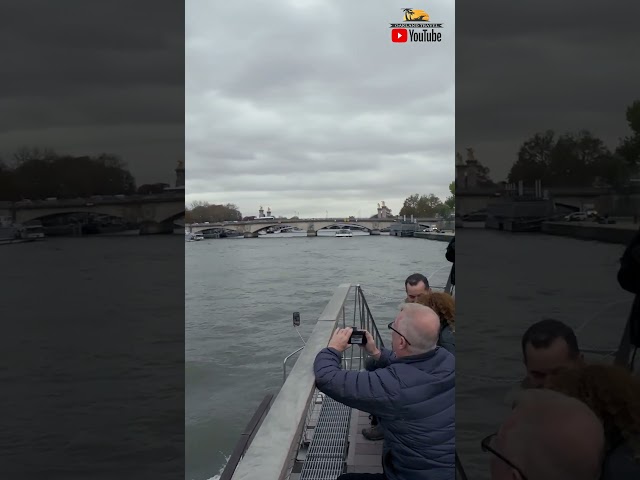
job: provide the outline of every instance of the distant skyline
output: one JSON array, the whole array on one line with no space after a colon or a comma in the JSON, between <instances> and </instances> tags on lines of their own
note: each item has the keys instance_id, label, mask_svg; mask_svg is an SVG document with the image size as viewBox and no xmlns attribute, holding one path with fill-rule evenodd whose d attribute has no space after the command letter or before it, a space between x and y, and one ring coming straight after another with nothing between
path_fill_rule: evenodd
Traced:
<instances>
[{"instance_id":1,"label":"distant skyline","mask_svg":"<svg viewBox=\"0 0 640 480\"><path fill-rule=\"evenodd\" d=\"M180 11L173 0L153 0L97 2L66 0L63 7L57 2L30 0L3 5L0 21L0 31L4 41L0 42L3 65L0 81L0 157L9 163L13 153L21 147L53 148L58 154L81 155L115 154L123 159L138 184L162 182L174 184L176 163L184 157L184 24Z\"/></svg>"},{"instance_id":2,"label":"distant skyline","mask_svg":"<svg viewBox=\"0 0 640 480\"><path fill-rule=\"evenodd\" d=\"M465 147L473 147L478 160L490 169L493 181L505 180L523 142L536 133L551 129L560 134L586 129L604 141L610 149L614 150L620 137L630 134L625 117L626 107L640 97L637 81L640 65L632 59L637 57L637 19L640 14L640 2L618 3L615 8L602 8L601 4L572 0L557 2L546 0L535 2L505 2L501 0L488 0L484 2L467 2L457 5L456 70L456 146L465 159ZM607 26L593 31L591 26L597 18L597 24ZM542 21L539 12L554 12ZM502 15L487 15L487 12L502 12Z\"/></svg>"},{"instance_id":3,"label":"distant skyline","mask_svg":"<svg viewBox=\"0 0 640 480\"><path fill-rule=\"evenodd\" d=\"M237 205L243 215L257 215L260 206L270 206L274 215L313 217L371 216L381 200L397 215L406 197L416 193L437 195L444 201L455 175L454 126L455 93L454 82L454 3L440 0L425 6L432 22L444 23L442 43L391 43L390 23L402 22L405 5L398 0L375 6L363 0L349 2L292 0L276 3L257 0L242 3L242 10L260 13L239 35L237 6L231 3L192 0L186 3L186 110L185 115L187 204L195 200Z\"/></svg>"}]
</instances>

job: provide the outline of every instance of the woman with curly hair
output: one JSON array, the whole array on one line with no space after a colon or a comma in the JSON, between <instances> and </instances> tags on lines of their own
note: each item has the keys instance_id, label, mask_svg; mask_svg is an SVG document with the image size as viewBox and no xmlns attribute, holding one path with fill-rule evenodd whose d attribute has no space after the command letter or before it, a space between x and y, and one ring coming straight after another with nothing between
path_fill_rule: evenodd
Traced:
<instances>
[{"instance_id":1,"label":"woman with curly hair","mask_svg":"<svg viewBox=\"0 0 640 480\"><path fill-rule=\"evenodd\" d=\"M418 296L416 302L432 309L438 314L441 324L438 345L444 348L455 355L455 340L454 336L455 328L455 301L453 297L447 293L428 291Z\"/></svg>"},{"instance_id":2,"label":"woman with curly hair","mask_svg":"<svg viewBox=\"0 0 640 480\"><path fill-rule=\"evenodd\" d=\"M598 365L590 365L579 368L566 370L549 377L545 387L578 399L587 404L602 421L607 443L607 456L603 469L603 480L613 480L640 479L640 380L626 369L618 366Z\"/></svg>"}]
</instances>

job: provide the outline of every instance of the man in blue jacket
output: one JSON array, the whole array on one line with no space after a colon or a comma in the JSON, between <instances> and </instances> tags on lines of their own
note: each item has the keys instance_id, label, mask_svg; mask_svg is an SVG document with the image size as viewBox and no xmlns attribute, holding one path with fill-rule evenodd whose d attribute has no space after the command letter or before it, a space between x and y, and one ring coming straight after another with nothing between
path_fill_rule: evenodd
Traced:
<instances>
[{"instance_id":1,"label":"man in blue jacket","mask_svg":"<svg viewBox=\"0 0 640 480\"><path fill-rule=\"evenodd\" d=\"M367 341L364 349L376 360L369 371L350 371L341 369L341 355L348 347L352 328L338 329L325 349L320 351L313 365L318 389L330 397L348 406L377 416L384 429L383 466L384 474L347 474L340 478L349 479L363 478L385 480L455 480L455 361L453 355L437 346L440 324L437 314L430 308L417 304L404 304L397 318L388 326L392 331L392 350L378 350L370 334L366 333Z\"/></svg>"}]
</instances>

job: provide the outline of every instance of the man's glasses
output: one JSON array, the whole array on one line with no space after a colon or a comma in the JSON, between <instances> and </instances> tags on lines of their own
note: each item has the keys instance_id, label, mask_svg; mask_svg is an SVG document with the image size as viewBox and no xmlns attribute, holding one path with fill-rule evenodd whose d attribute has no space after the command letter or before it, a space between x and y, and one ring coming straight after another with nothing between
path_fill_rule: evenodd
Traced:
<instances>
[{"instance_id":1,"label":"man's glasses","mask_svg":"<svg viewBox=\"0 0 640 480\"><path fill-rule=\"evenodd\" d=\"M394 322L392 322L388 324L388 329L392 330L393 331L399 335L405 340L408 345L412 345L411 344L405 336L399 332L392 326Z\"/></svg>"},{"instance_id":2,"label":"man's glasses","mask_svg":"<svg viewBox=\"0 0 640 480\"><path fill-rule=\"evenodd\" d=\"M481 442L482 451L490 453L494 455L510 467L518 472L522 479L523 480L527 480L527 478L521 470L521 469L503 455L497 451L492 447L493 440L497 437L497 433L494 433L484 438Z\"/></svg>"}]
</instances>

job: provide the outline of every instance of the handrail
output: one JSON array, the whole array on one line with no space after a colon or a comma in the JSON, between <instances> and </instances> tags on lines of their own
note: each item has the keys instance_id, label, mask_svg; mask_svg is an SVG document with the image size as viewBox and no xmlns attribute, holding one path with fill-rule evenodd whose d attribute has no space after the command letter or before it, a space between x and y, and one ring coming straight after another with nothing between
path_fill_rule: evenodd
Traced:
<instances>
[{"instance_id":1,"label":"handrail","mask_svg":"<svg viewBox=\"0 0 640 480\"><path fill-rule=\"evenodd\" d=\"M286 366L287 362L292 356L301 351L304 347L305 346L302 346L287 356L285 358L283 362L283 382L286 381Z\"/></svg>"},{"instance_id":2,"label":"handrail","mask_svg":"<svg viewBox=\"0 0 640 480\"><path fill-rule=\"evenodd\" d=\"M251 419L245 428L231 455L219 480L231 480L232 477L239 463L255 433L257 428L267 413L270 405L273 398L273 394L268 394L262 400Z\"/></svg>"},{"instance_id":3,"label":"handrail","mask_svg":"<svg viewBox=\"0 0 640 480\"><path fill-rule=\"evenodd\" d=\"M378 348L384 348L384 343L382 340L378 329L361 286L358 284L356 287L356 292L360 301L362 305L361 312L361 327L365 329L371 333ZM362 317L366 315L366 319L363 323ZM354 313L355 315L355 308Z\"/></svg>"}]
</instances>

